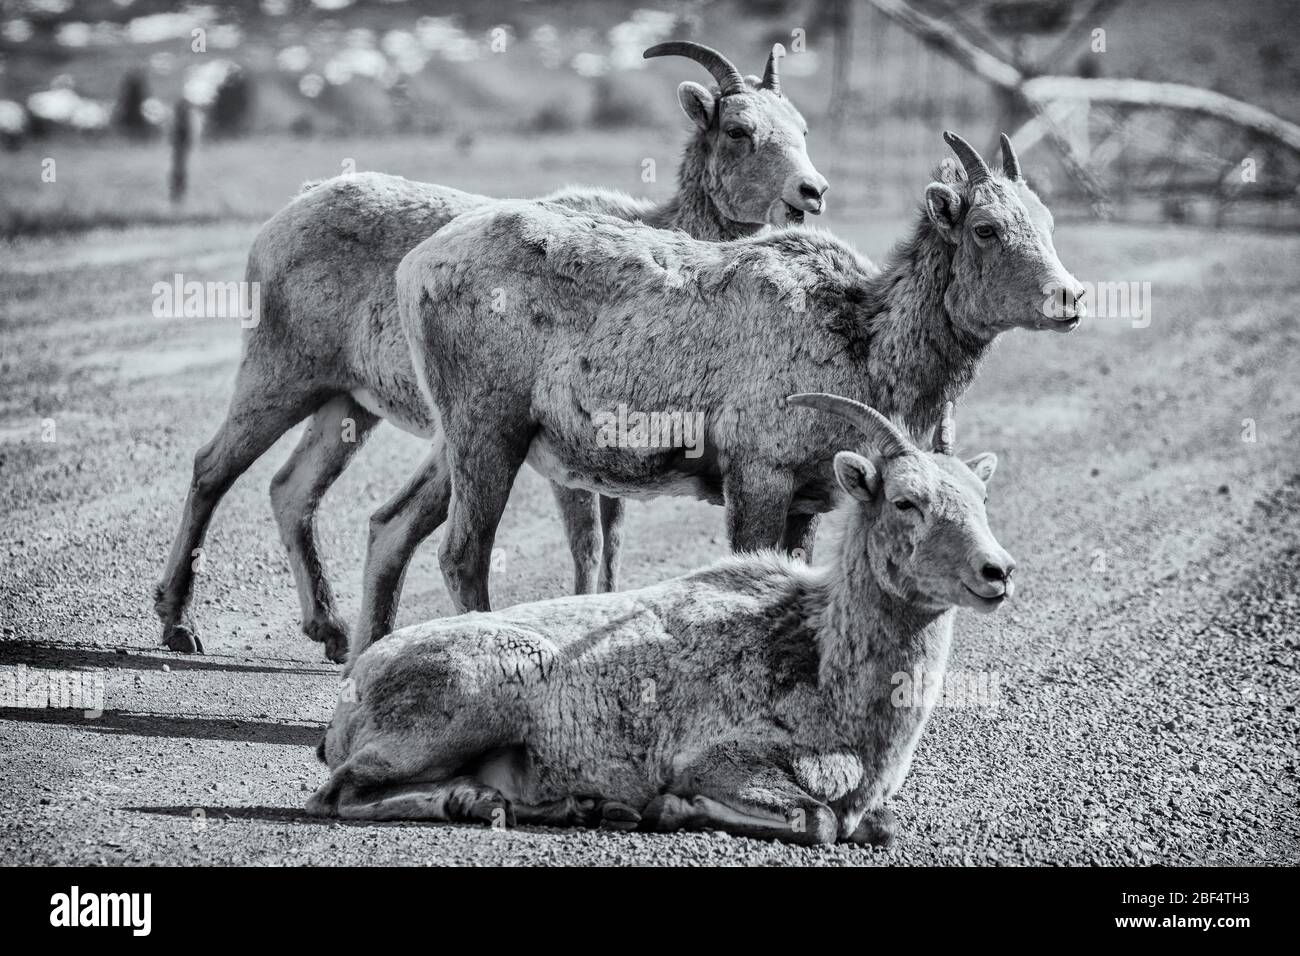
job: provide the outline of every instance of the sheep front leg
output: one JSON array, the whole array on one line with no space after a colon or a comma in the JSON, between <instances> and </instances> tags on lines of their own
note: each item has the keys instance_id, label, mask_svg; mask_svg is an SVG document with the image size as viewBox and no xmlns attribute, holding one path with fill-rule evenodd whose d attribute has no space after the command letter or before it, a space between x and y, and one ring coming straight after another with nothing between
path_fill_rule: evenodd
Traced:
<instances>
[{"instance_id":1,"label":"sheep front leg","mask_svg":"<svg viewBox=\"0 0 1300 956\"><path fill-rule=\"evenodd\" d=\"M581 489L571 488L552 482L552 490L560 510L574 565L574 594L591 594L596 592L601 555L600 520L598 512L598 495Z\"/></svg>"},{"instance_id":2,"label":"sheep front leg","mask_svg":"<svg viewBox=\"0 0 1300 956\"><path fill-rule=\"evenodd\" d=\"M617 591L620 565L625 508L623 500L602 495L600 499L600 518L603 536L600 587L601 592Z\"/></svg>"},{"instance_id":3,"label":"sheep front leg","mask_svg":"<svg viewBox=\"0 0 1300 956\"><path fill-rule=\"evenodd\" d=\"M839 841L862 845L869 845L887 848L895 843L898 827L897 819L892 809L880 803L881 796L878 790L864 786L859 786L832 804L839 821Z\"/></svg>"},{"instance_id":4,"label":"sheep front leg","mask_svg":"<svg viewBox=\"0 0 1300 956\"><path fill-rule=\"evenodd\" d=\"M415 550L446 518L451 496L451 480L447 468L444 450L439 437L430 454L398 494L370 516L370 532L363 574L363 594L361 608L350 651L350 660L354 661L368 646L393 631L407 569Z\"/></svg>"},{"instance_id":5,"label":"sheep front leg","mask_svg":"<svg viewBox=\"0 0 1300 956\"><path fill-rule=\"evenodd\" d=\"M820 516L816 514L789 514L786 520L782 544L783 549L788 553L808 563L813 561L813 548Z\"/></svg>"},{"instance_id":6,"label":"sheep front leg","mask_svg":"<svg viewBox=\"0 0 1300 956\"><path fill-rule=\"evenodd\" d=\"M785 536L787 517L794 483L787 473L764 467L742 467L732 469L724 479L724 495L729 543L733 552L747 552L781 547Z\"/></svg>"},{"instance_id":7,"label":"sheep front leg","mask_svg":"<svg viewBox=\"0 0 1300 956\"><path fill-rule=\"evenodd\" d=\"M642 828L666 833L681 829L716 829L740 836L806 845L834 844L838 835L838 820L832 808L808 793L796 783L790 771L766 756L730 746L713 748L675 780L669 792L658 796L642 811Z\"/></svg>"},{"instance_id":8,"label":"sheep front leg","mask_svg":"<svg viewBox=\"0 0 1300 956\"><path fill-rule=\"evenodd\" d=\"M495 434L482 422L447 421L444 415L451 465L453 495L447 532L440 550L440 563L444 579L458 612L490 611L488 579L495 534L517 474L525 459L532 435L521 431L510 434ZM464 440L457 442L456 435L464 436Z\"/></svg>"},{"instance_id":9,"label":"sheep front leg","mask_svg":"<svg viewBox=\"0 0 1300 956\"><path fill-rule=\"evenodd\" d=\"M338 796L337 815L343 819L379 821L412 820L455 822L479 822L500 828L515 827L516 819L511 804L500 792L468 777L459 777L443 781L406 783L372 788L343 787Z\"/></svg>"}]
</instances>

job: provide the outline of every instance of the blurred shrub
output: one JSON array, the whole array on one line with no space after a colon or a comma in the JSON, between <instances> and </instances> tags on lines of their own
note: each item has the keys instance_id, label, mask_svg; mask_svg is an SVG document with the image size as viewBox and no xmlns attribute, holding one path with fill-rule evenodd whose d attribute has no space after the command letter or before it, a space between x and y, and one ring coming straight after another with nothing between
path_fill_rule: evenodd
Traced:
<instances>
[{"instance_id":1,"label":"blurred shrub","mask_svg":"<svg viewBox=\"0 0 1300 956\"><path fill-rule=\"evenodd\" d=\"M219 137L233 137L243 135L248 130L253 94L251 81L243 69L236 67L228 72L218 87L209 112L209 123L213 135Z\"/></svg>"},{"instance_id":2,"label":"blurred shrub","mask_svg":"<svg viewBox=\"0 0 1300 956\"><path fill-rule=\"evenodd\" d=\"M618 128L645 124L646 120L646 100L644 95L615 74L598 77L594 85L594 101L590 123L597 128Z\"/></svg>"},{"instance_id":3,"label":"blurred shrub","mask_svg":"<svg viewBox=\"0 0 1300 956\"><path fill-rule=\"evenodd\" d=\"M538 108L533 115L528 125L533 131L545 133L564 132L574 130L579 124L575 108L569 99L550 100Z\"/></svg>"}]
</instances>

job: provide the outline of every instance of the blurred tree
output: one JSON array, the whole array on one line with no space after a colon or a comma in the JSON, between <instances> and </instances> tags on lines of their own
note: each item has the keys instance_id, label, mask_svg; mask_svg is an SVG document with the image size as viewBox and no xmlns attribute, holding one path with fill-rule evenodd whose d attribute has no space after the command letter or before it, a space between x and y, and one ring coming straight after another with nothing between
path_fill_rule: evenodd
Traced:
<instances>
[{"instance_id":1,"label":"blurred tree","mask_svg":"<svg viewBox=\"0 0 1300 956\"><path fill-rule=\"evenodd\" d=\"M144 114L144 105L147 98L146 80L139 70L130 70L124 75L119 94L114 110L114 126L132 138L142 139L150 136L155 131Z\"/></svg>"},{"instance_id":2,"label":"blurred tree","mask_svg":"<svg viewBox=\"0 0 1300 956\"><path fill-rule=\"evenodd\" d=\"M182 97L176 102L170 131L171 139L171 162L169 182L169 196L172 203L178 203L184 198L188 184L187 165L192 142L192 116L190 104Z\"/></svg>"}]
</instances>

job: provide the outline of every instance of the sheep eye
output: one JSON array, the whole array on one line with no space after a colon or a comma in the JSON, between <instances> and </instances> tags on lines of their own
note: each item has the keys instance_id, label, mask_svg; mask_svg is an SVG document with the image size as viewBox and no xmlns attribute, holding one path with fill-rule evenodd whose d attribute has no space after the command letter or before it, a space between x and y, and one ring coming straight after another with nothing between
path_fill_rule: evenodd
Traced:
<instances>
[{"instance_id":1,"label":"sheep eye","mask_svg":"<svg viewBox=\"0 0 1300 956\"><path fill-rule=\"evenodd\" d=\"M902 499L895 502L896 508L901 511L907 511L914 510L915 506L912 502L905 499Z\"/></svg>"},{"instance_id":2,"label":"sheep eye","mask_svg":"<svg viewBox=\"0 0 1300 956\"><path fill-rule=\"evenodd\" d=\"M738 140L746 137L747 133L744 129L736 127L727 129L726 133L729 138L733 140Z\"/></svg>"},{"instance_id":3,"label":"sheep eye","mask_svg":"<svg viewBox=\"0 0 1300 956\"><path fill-rule=\"evenodd\" d=\"M993 227L986 225L975 226L973 231L978 238L985 239L991 239L995 234L995 230Z\"/></svg>"}]
</instances>

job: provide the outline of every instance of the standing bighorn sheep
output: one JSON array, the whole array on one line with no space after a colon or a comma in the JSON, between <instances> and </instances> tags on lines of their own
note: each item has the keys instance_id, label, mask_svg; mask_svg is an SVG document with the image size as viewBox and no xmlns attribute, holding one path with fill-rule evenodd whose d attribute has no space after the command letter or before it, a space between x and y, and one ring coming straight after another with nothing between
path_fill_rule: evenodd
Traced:
<instances>
[{"instance_id":1,"label":"standing bighorn sheep","mask_svg":"<svg viewBox=\"0 0 1300 956\"><path fill-rule=\"evenodd\" d=\"M868 406L829 394L792 395L789 402L841 415L871 456L840 450L827 470L849 500L838 557L822 569L771 552L731 557L710 567L639 591L553 599L492 613L438 620L397 631L359 655L327 731L323 750L331 778L308 802L309 811L351 818L510 821L560 825L599 822L657 830L703 827L800 843L888 842L894 817L884 802L902 785L935 696L897 699L898 675L940 676L947 664L955 605L991 612L1012 594L1013 560L989 531L983 499L997 457L986 453L963 463L952 455L951 405L937 429L932 453L923 452L896 426ZM805 415L789 415L800 429L813 425Z\"/></svg>"},{"instance_id":2,"label":"standing bighorn sheep","mask_svg":"<svg viewBox=\"0 0 1300 956\"><path fill-rule=\"evenodd\" d=\"M310 415L308 426L292 456L272 481L271 498L301 602L303 630L335 661L344 660L348 638L319 555L314 522L318 503L378 422L384 419L434 442L432 454L397 496L373 514L359 630L364 644L392 629L405 566L386 559L408 553L443 521L451 493L436 421L420 390L395 303L393 272L405 253L462 213L494 203L497 199L369 172L331 179L303 193L261 228L250 251L246 279L260 284L262 311L257 326L245 332L244 351L228 414L214 438L197 453L182 520L154 602L167 647L184 652L203 650L189 613L196 555L217 504L232 483L284 433ZM645 56L683 55L707 67L719 85L714 92L688 81L677 89L681 106L697 128L684 153L676 195L660 206L609 190L568 188L548 197L554 203L683 232L705 242L730 240L821 211L826 182L807 158L804 118L781 92L776 57L770 56L763 78L745 78L719 52L692 42L670 42L647 49ZM622 502L596 496L556 485L555 489L573 551L577 592L591 591L599 560L602 587L614 588Z\"/></svg>"},{"instance_id":3,"label":"standing bighorn sheep","mask_svg":"<svg viewBox=\"0 0 1300 956\"><path fill-rule=\"evenodd\" d=\"M439 410L456 492L441 553L442 572L460 610L488 610L488 559L497 525L518 469L525 460L556 483L618 497L690 495L726 506L729 543L736 552L778 546L810 552L817 515L830 507L832 486L825 478L827 447L844 447L848 434L812 428L779 413L785 394L814 387L859 398L919 430L934 427L944 403L962 394L995 336L1010 328L1072 330L1082 314L1080 283L1062 266L1052 243L1052 216L1024 180L1010 142L1002 136L1003 170L994 172L964 139L945 133L963 168L947 162L925 192L924 210L911 237L893 252L883 271L831 236L801 228L758 237L717 245L540 202L503 204L462 217L407 255L397 272L399 307L423 383ZM599 415L620 405L645 411L681 411L704 415L704 454L686 455L681 448L615 447L597 439Z\"/></svg>"}]
</instances>

